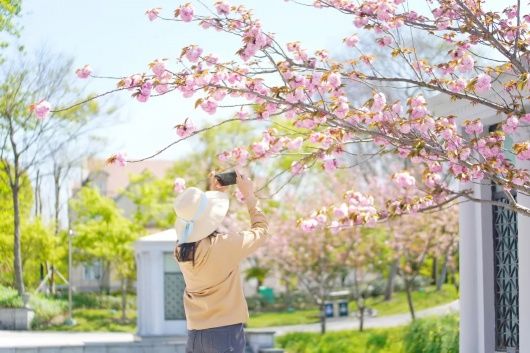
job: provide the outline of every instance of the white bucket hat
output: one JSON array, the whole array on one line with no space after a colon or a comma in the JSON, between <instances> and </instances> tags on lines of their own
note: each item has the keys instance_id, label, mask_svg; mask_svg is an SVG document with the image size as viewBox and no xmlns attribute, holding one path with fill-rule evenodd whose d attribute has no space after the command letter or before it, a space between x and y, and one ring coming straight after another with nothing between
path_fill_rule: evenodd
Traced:
<instances>
[{"instance_id":1,"label":"white bucket hat","mask_svg":"<svg viewBox=\"0 0 530 353\"><path fill-rule=\"evenodd\" d=\"M183 191L174 201L174 207L177 217L175 224L177 236L177 242L181 244L195 242L205 238L218 228L226 215L229 208L229 199L226 193L218 191L210 191L204 192L196 187L190 187Z\"/></svg>"}]
</instances>

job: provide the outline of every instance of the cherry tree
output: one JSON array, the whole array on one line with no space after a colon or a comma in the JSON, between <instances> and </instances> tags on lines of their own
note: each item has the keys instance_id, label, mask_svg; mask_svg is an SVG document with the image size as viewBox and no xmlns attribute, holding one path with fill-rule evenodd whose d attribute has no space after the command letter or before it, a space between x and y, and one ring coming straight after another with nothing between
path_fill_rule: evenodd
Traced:
<instances>
[{"instance_id":1,"label":"cherry tree","mask_svg":"<svg viewBox=\"0 0 530 353\"><path fill-rule=\"evenodd\" d=\"M330 172L339 168L356 166L371 161L373 152L353 165L343 165L341 161L351 145L369 144L377 147L376 154L394 154L417 165L420 170L419 179L404 170L398 178L404 187L411 186L418 192L397 196L376 204L370 195L352 189L346 193L347 212L342 218L328 217L323 225L315 218L309 218L300 223L307 229L342 227L375 223L396 215L426 211L461 200L494 204L528 216L530 209L511 197L510 190L530 195L530 175L528 170L516 165L512 160L530 161L530 143L527 138L530 116L525 107L528 91L528 30L530 15L521 14L520 0L508 5L501 11L492 10L493 1L475 0L424 0L426 11L417 11L404 0L317 0L311 3L296 2L317 9L327 8L336 12L336 16L349 16L353 23L351 34L336 41L354 49L351 57L343 60L333 59L327 50L307 51L301 42L279 43L273 34L267 31L249 9L220 0L215 2L212 10L201 14L190 2L173 9L152 8L145 13L150 21L169 21L197 24L200 28L241 39L241 45L235 57L224 60L194 44L184 47L177 62L154 58L146 71L117 79L115 92L124 91L140 102L147 102L156 96L175 92L195 100L196 108L212 116L225 107L241 107L231 117L206 128L232 121L268 120L272 123L254 143L233 148L220 154L221 159L243 164L293 153L298 156L287 171L294 177L305 173L312 167L320 167ZM488 132L478 116L458 123L454 116L437 115L431 110L425 97L434 93L488 109L498 114L501 120L500 129ZM480 198L467 189L460 189L452 180L477 183L494 183L507 189L508 204ZM415 46L414 33L420 33L444 44L447 50L434 58L423 57ZM379 89L379 85L389 83L418 88L405 99L390 101ZM372 97L361 103L349 99L344 87L351 82L373 88ZM64 108L42 99L31 108L42 121L50 114L77 106L85 101ZM176 127L178 139L167 148L200 132L188 118ZM374 40L388 55L376 57L360 49L362 40ZM390 59L405 69L394 72L381 72L377 68ZM88 65L77 70L79 78L98 77ZM287 120L290 133L275 128L279 116ZM118 163L135 162L118 153L109 160ZM504 148L506 138L516 141L510 149Z\"/></svg>"}]
</instances>

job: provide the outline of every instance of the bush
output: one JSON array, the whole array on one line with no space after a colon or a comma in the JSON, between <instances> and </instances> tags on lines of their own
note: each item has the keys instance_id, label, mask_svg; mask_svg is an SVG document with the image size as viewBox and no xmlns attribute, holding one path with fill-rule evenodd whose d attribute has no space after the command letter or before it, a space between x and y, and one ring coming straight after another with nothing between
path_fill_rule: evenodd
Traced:
<instances>
[{"instance_id":1,"label":"bush","mask_svg":"<svg viewBox=\"0 0 530 353\"><path fill-rule=\"evenodd\" d=\"M433 318L418 320L411 324L406 331L404 337L404 343L405 353L458 353L459 347L459 331L458 318L454 315L438 318Z\"/></svg>"},{"instance_id":2,"label":"bush","mask_svg":"<svg viewBox=\"0 0 530 353\"><path fill-rule=\"evenodd\" d=\"M22 299L19 295L18 297L18 292L13 288L5 287L1 285L0 286L0 307L7 308L21 308L23 307L23 303Z\"/></svg>"},{"instance_id":3,"label":"bush","mask_svg":"<svg viewBox=\"0 0 530 353\"><path fill-rule=\"evenodd\" d=\"M330 332L323 335L316 333L290 333L277 338L276 343L287 351L285 353L334 353L338 352L345 353L458 353L459 346L458 337L458 316L453 316L422 319L416 321L409 326L374 330L368 330L364 332L354 331L346 331Z\"/></svg>"},{"instance_id":4,"label":"bush","mask_svg":"<svg viewBox=\"0 0 530 353\"><path fill-rule=\"evenodd\" d=\"M48 297L46 297L43 295L32 295L29 302L29 306L35 311L35 317L32 323L32 328L39 328L48 325L52 319L58 316L62 315L67 311L68 307L68 303L62 300Z\"/></svg>"}]
</instances>

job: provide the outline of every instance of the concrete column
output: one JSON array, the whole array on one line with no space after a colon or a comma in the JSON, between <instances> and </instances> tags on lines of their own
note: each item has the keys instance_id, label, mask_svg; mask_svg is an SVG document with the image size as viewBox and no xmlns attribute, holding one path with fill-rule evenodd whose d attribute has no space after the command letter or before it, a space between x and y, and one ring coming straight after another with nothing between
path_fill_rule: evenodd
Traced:
<instances>
[{"instance_id":1,"label":"concrete column","mask_svg":"<svg viewBox=\"0 0 530 353\"><path fill-rule=\"evenodd\" d=\"M156 335L162 335L164 330L163 324L164 318L164 288L163 284L164 276L163 252L157 248L150 251L151 259L151 263L149 267L150 275L150 285L147 290L146 298L149 303L151 316L152 318L151 323L152 327L151 334Z\"/></svg>"},{"instance_id":2,"label":"concrete column","mask_svg":"<svg viewBox=\"0 0 530 353\"><path fill-rule=\"evenodd\" d=\"M478 344L477 340L478 336L478 332L477 279L477 239L475 223L476 218L475 213L475 204L471 202L464 202L459 207L459 220L460 224L459 228L460 242L460 308L460 352L476 352ZM471 188L471 184L462 184L461 189Z\"/></svg>"},{"instance_id":3,"label":"concrete column","mask_svg":"<svg viewBox=\"0 0 530 353\"><path fill-rule=\"evenodd\" d=\"M519 341L520 353L530 353L530 266L530 217L518 213L518 247L519 273ZM526 207L530 208L530 197L522 194L518 192L518 202ZM524 162L519 161L518 167L523 168L530 169L530 162Z\"/></svg>"},{"instance_id":4,"label":"concrete column","mask_svg":"<svg viewBox=\"0 0 530 353\"><path fill-rule=\"evenodd\" d=\"M477 352L482 353L489 353L494 351L495 343L495 306L494 297L495 293L494 284L495 279L494 272L493 224L492 222L493 214L492 206L488 204L475 203L475 237L477 240L477 251L476 255L477 267L477 292L478 314L478 337ZM485 185L481 186L477 185L475 189L476 196L484 200L491 200L492 194L490 185Z\"/></svg>"}]
</instances>

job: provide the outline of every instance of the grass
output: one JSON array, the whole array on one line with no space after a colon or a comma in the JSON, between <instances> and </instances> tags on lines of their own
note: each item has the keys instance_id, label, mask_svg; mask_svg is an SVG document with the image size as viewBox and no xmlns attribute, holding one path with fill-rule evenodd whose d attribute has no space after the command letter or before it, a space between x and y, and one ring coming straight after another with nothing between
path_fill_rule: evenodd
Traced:
<instances>
[{"instance_id":1,"label":"grass","mask_svg":"<svg viewBox=\"0 0 530 353\"><path fill-rule=\"evenodd\" d=\"M285 349L286 353L402 353L458 353L458 318L453 315L449 316L421 319L408 326L384 329L373 329L362 332L356 331L346 331L330 332L323 335L316 333L290 333L276 338L276 344Z\"/></svg>"},{"instance_id":2,"label":"grass","mask_svg":"<svg viewBox=\"0 0 530 353\"><path fill-rule=\"evenodd\" d=\"M250 319L247 323L247 327L252 328L278 326L303 324L319 322L319 313L317 309L311 309L309 310L302 310L290 312L272 312L254 313L250 315Z\"/></svg>"},{"instance_id":3,"label":"grass","mask_svg":"<svg viewBox=\"0 0 530 353\"><path fill-rule=\"evenodd\" d=\"M74 326L67 326L63 324L67 316L68 301L66 295L55 298L39 294L31 294L29 305L35 312L35 318L32 324L33 329L56 331L90 331L113 332L135 332L136 324L135 295L127 295L128 308L127 313L127 321L121 322L121 295L106 295L95 293L75 293L73 297L73 317L77 324ZM23 302L15 289L6 287L0 286L0 307L15 308L23 307Z\"/></svg>"},{"instance_id":4,"label":"grass","mask_svg":"<svg viewBox=\"0 0 530 353\"><path fill-rule=\"evenodd\" d=\"M417 311L448 303L458 299L458 294L454 286L448 284L443 286L441 291L437 292L435 286L430 286L422 291L416 291L412 293L413 302L415 311ZM392 301L384 301L382 297L374 298L370 298L366 300L366 306L377 310L379 316L386 316L410 312L409 310L405 292L398 292L393 295ZM350 302L349 305L350 312L357 310L355 302Z\"/></svg>"},{"instance_id":5,"label":"grass","mask_svg":"<svg viewBox=\"0 0 530 353\"><path fill-rule=\"evenodd\" d=\"M82 308L73 310L73 317L77 324L73 326L69 326L62 324L45 326L41 328L50 331L101 332L136 332L136 310L127 310L127 321L123 322L120 320L122 311L110 309L92 309ZM59 319L62 323L64 320Z\"/></svg>"},{"instance_id":6,"label":"grass","mask_svg":"<svg viewBox=\"0 0 530 353\"><path fill-rule=\"evenodd\" d=\"M273 312L251 313L248 328L255 328L314 323L319 322L319 314L317 309L310 309L291 312ZM442 291L437 292L434 286L428 287L422 291L416 291L412 293L413 301L415 310L417 311L448 303L459 298L454 285L444 285ZM370 298L366 300L366 306L377 310L379 316L386 316L410 312L409 311L405 292L398 292L393 295L392 301L385 302L382 297ZM356 303L353 301L349 303L350 313L356 311Z\"/></svg>"}]
</instances>

